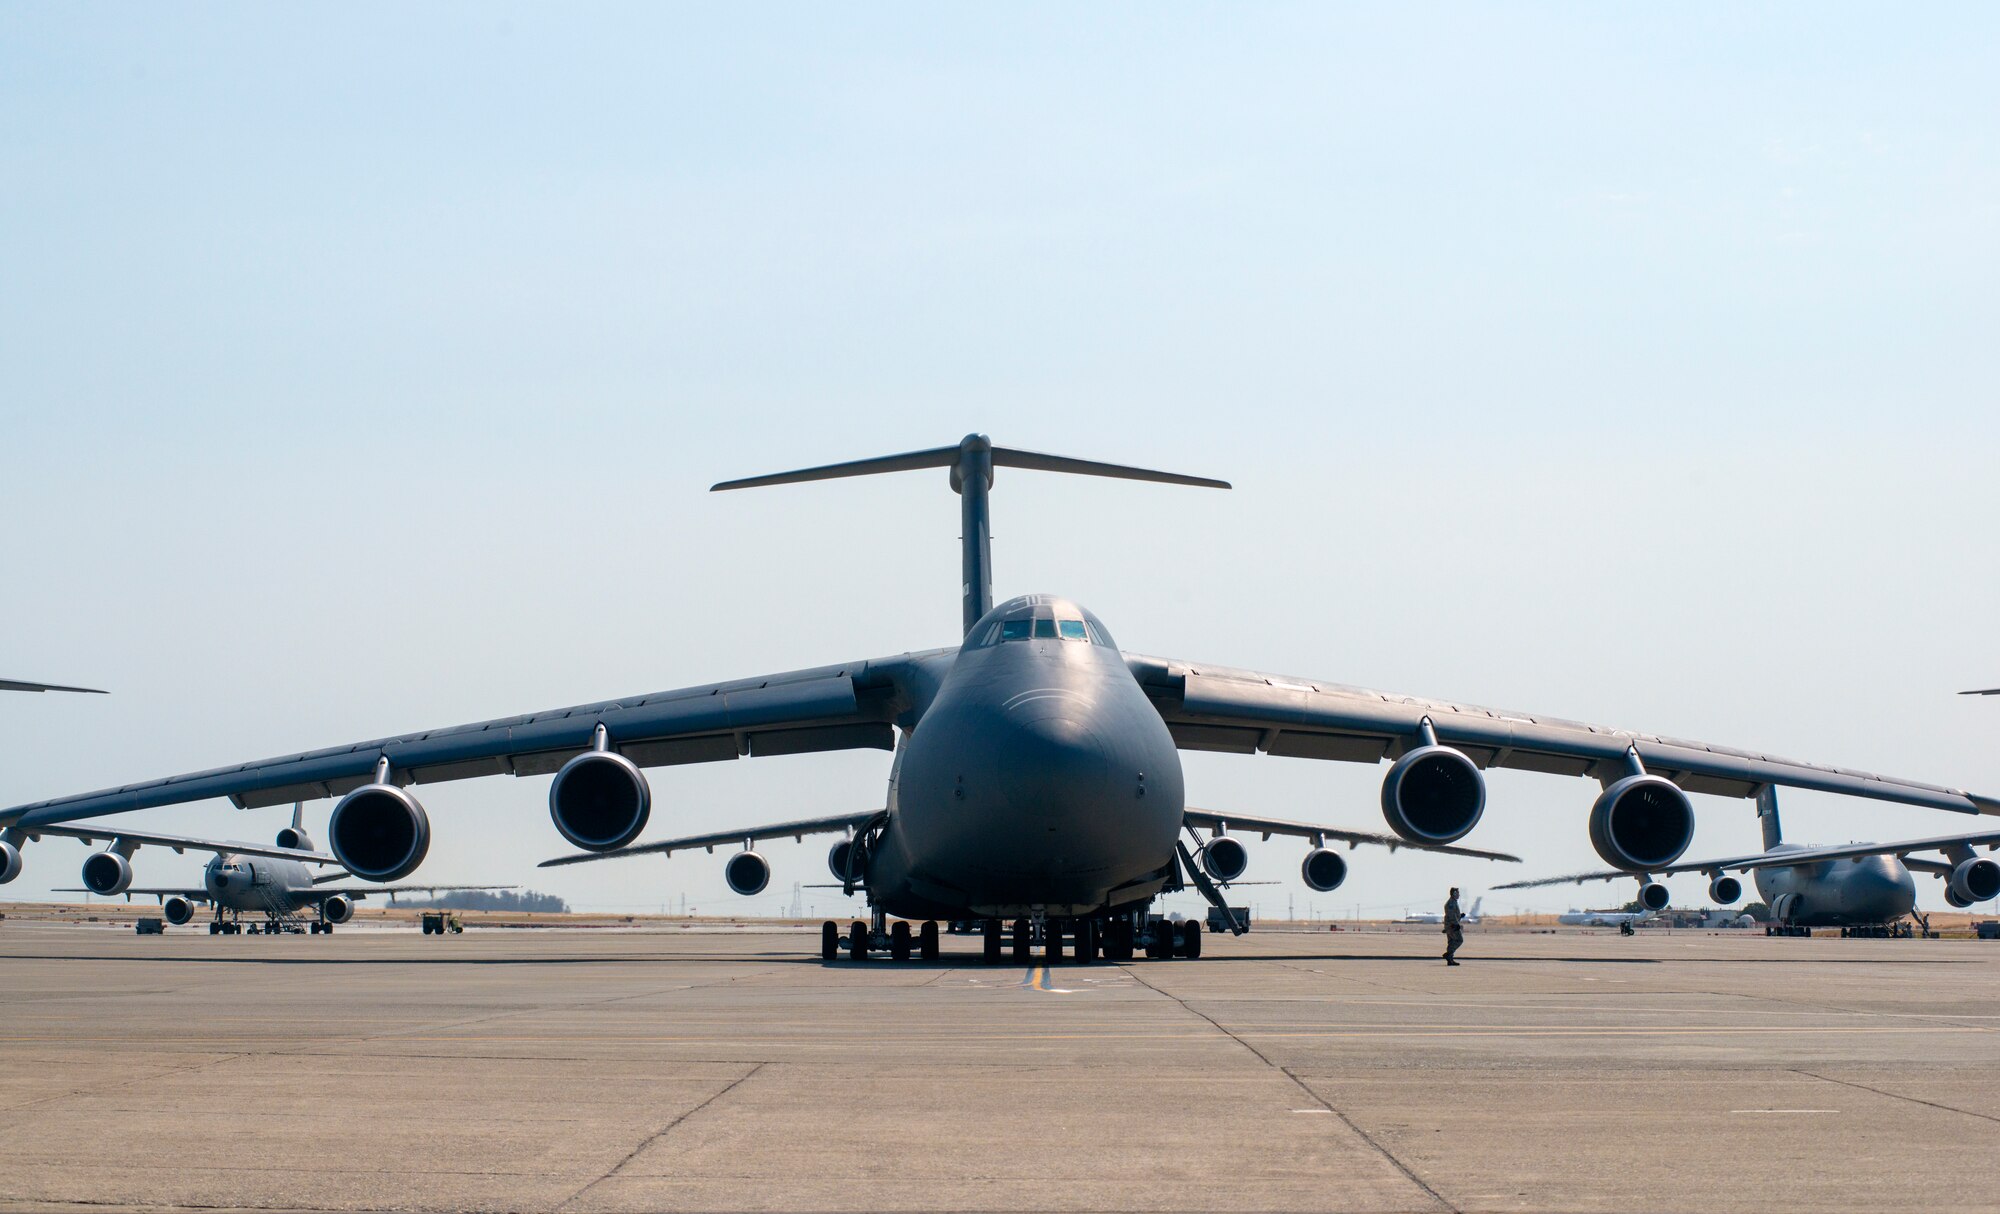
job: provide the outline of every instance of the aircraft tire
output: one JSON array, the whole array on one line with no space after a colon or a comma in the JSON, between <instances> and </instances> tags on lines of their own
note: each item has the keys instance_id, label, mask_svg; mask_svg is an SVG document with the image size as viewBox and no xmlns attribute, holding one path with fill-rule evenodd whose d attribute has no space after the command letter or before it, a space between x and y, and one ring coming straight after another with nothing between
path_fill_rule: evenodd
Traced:
<instances>
[{"instance_id":1,"label":"aircraft tire","mask_svg":"<svg viewBox=\"0 0 2000 1214\"><path fill-rule=\"evenodd\" d=\"M333 934L335 925L331 923L327 923L322 926L322 934Z\"/></svg>"},{"instance_id":2,"label":"aircraft tire","mask_svg":"<svg viewBox=\"0 0 2000 1214\"><path fill-rule=\"evenodd\" d=\"M865 924L857 921L851 924L848 941L850 957L857 962L867 961L869 948L869 927Z\"/></svg>"},{"instance_id":3,"label":"aircraft tire","mask_svg":"<svg viewBox=\"0 0 2000 1214\"><path fill-rule=\"evenodd\" d=\"M1202 947L1202 924L1196 921L1189 921L1182 924L1180 944L1177 955L1189 959L1200 959Z\"/></svg>"},{"instance_id":4,"label":"aircraft tire","mask_svg":"<svg viewBox=\"0 0 2000 1214\"><path fill-rule=\"evenodd\" d=\"M1096 961L1098 953L1098 943L1097 926L1095 920L1086 918L1077 921L1076 930L1076 961L1080 964L1089 964Z\"/></svg>"},{"instance_id":5,"label":"aircraft tire","mask_svg":"<svg viewBox=\"0 0 2000 1214\"><path fill-rule=\"evenodd\" d=\"M892 925L890 950L892 959L897 962L907 962L911 955L911 934L908 922L899 920Z\"/></svg>"},{"instance_id":6,"label":"aircraft tire","mask_svg":"<svg viewBox=\"0 0 2000 1214\"><path fill-rule=\"evenodd\" d=\"M996 919L989 919L984 922L982 933L982 954L984 963L988 965L998 965L1002 959L1001 923Z\"/></svg>"},{"instance_id":7,"label":"aircraft tire","mask_svg":"<svg viewBox=\"0 0 2000 1214\"><path fill-rule=\"evenodd\" d=\"M1032 936L1030 922L1025 919L1016 919L1013 923L1012 935L1013 939L1013 959L1020 964L1031 960L1031 950Z\"/></svg>"},{"instance_id":8,"label":"aircraft tire","mask_svg":"<svg viewBox=\"0 0 2000 1214\"><path fill-rule=\"evenodd\" d=\"M837 956L840 946L840 932L837 924L832 921L824 921L821 930L821 954L823 962L833 962Z\"/></svg>"},{"instance_id":9,"label":"aircraft tire","mask_svg":"<svg viewBox=\"0 0 2000 1214\"><path fill-rule=\"evenodd\" d=\"M939 927L935 920L927 920L921 926L918 937L920 958L927 961L936 960L939 955Z\"/></svg>"}]
</instances>

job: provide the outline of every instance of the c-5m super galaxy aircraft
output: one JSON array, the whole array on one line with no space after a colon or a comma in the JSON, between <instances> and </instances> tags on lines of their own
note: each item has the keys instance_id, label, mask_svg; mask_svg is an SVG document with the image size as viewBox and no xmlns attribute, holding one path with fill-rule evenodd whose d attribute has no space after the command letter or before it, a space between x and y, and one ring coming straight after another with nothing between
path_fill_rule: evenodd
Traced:
<instances>
[{"instance_id":1,"label":"c-5m super galaxy aircraft","mask_svg":"<svg viewBox=\"0 0 2000 1214\"><path fill-rule=\"evenodd\" d=\"M1479 824L1487 803L1483 769L1498 766L1596 779L1603 788L1581 819L1600 855L1620 870L1643 874L1674 864L1693 837L1692 791L1743 798L1780 784L1968 813L2000 812L2000 803L1964 791L1628 731L1122 651L1098 617L1068 599L1035 594L992 606L987 498L997 469L1037 470L1226 489L1224 482L1004 448L974 434L953 446L724 483L725 490L918 469L946 468L962 507L962 642L951 646L384 738L16 807L0 813L0 824L30 825L227 795L240 807L336 796L328 843L342 864L366 880L393 880L414 870L427 853L432 829L411 785L490 774L553 775L549 797L554 828L589 860L631 854L652 810L645 767L854 748L894 751L881 806L755 828L717 830L651 847L740 844L724 870L733 889L761 891L771 872L755 841L816 833L842 834L829 856L837 879L868 897L874 922L854 925L846 944L857 959L880 947L908 955L908 920L983 920L986 958L998 961L1009 922L1017 953L1039 936L1054 957L1072 940L1078 957L1198 951L1199 934L1165 929L1147 911L1153 899L1187 880L1220 905L1214 880L1239 875L1247 853L1231 831L1305 838L1301 878L1316 891L1337 887L1347 866L1328 841L1366 839L1313 823L1186 807L1178 751L1185 749L1390 764L1379 798L1395 845L1497 857L1454 846ZM839 945L837 925L827 924L821 946L829 958Z\"/></svg>"},{"instance_id":2,"label":"c-5m super galaxy aircraft","mask_svg":"<svg viewBox=\"0 0 2000 1214\"><path fill-rule=\"evenodd\" d=\"M1742 883L1727 872L1749 872L1783 934L1807 934L1813 927L1834 927L1876 935L1915 911L1914 872L1930 873L1944 879L1946 902L1959 909L2000 896L2000 861L1974 855L1974 848L2000 849L2000 831L1834 846L1805 846L1783 842L1775 791L1767 788L1758 794L1757 803L1765 850L1758 854L1660 866L1651 875L1701 872L1710 876L1709 897L1720 905L1732 905L1742 897ZM1509 883L1496 888L1515 889L1632 877L1628 871L1604 871ZM1667 889L1643 877L1639 900L1649 914L1667 906ZM1914 858L1911 852L1940 852L1943 859Z\"/></svg>"}]
</instances>

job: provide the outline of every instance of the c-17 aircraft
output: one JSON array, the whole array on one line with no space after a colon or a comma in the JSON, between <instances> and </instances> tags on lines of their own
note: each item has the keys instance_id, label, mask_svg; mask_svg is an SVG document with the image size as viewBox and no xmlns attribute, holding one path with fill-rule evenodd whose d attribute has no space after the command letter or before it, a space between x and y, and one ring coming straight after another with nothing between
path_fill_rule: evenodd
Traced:
<instances>
[{"instance_id":1,"label":"c-17 aircraft","mask_svg":"<svg viewBox=\"0 0 2000 1214\"><path fill-rule=\"evenodd\" d=\"M1765 850L1761 853L1658 867L1654 875L1701 872L1710 876L1709 898L1726 907L1742 897L1742 883L1728 872L1749 872L1783 934L1805 934L1815 927L1834 927L1878 933L1915 911L1914 871L1935 874L1945 881L1947 903L1961 909L2000 895L2000 861L1974 855L1974 848L2000 849L2000 830L1888 842L1815 847L1783 842L1775 791L1766 788L1756 799ZM1496 888L1529 888L1632 877L1629 872L1603 871L1509 883ZM1667 890L1647 877L1639 900L1649 913L1665 908ZM1911 852L1941 852L1942 860L1912 857Z\"/></svg>"},{"instance_id":2,"label":"c-17 aircraft","mask_svg":"<svg viewBox=\"0 0 2000 1214\"><path fill-rule=\"evenodd\" d=\"M237 934L243 931L242 915L262 916L248 928L251 934L293 930L306 912L315 915L306 925L311 934L328 933L352 917L355 902L372 895L443 891L511 889L515 886L408 884L366 886L330 885L350 878L345 870L317 876L307 866L338 866L335 856L317 851L301 822L302 806L296 806L291 825L278 833L276 847L80 824L43 825L18 833L19 827L1 833L0 848L0 878L11 882L24 865L17 844L43 835L76 838L92 846L99 838L111 840L109 849L89 855L82 867L83 888L59 889L52 892L160 897L165 920L179 927L193 920L197 904L206 903L215 908L209 934ZM134 886L130 857L142 846L213 852L200 888Z\"/></svg>"},{"instance_id":3,"label":"c-17 aircraft","mask_svg":"<svg viewBox=\"0 0 2000 1214\"><path fill-rule=\"evenodd\" d=\"M414 871L427 853L432 827L411 786L486 774L550 775L549 808L557 833L584 851L563 863L631 855L653 808L646 767L865 747L894 751L881 806L766 826L709 831L651 846L740 845L724 867L731 888L755 894L771 875L758 839L838 833L829 863L847 890L866 893L872 922L854 924L845 941L857 960L886 945L898 958L910 952L909 920L981 920L986 959L998 962L1009 925L1017 957L1039 936L1053 958L1072 940L1078 958L1199 950L1199 936L1163 928L1147 912L1154 898L1188 881L1219 906L1214 880L1237 875L1248 853L1231 829L1307 840L1300 876L1316 891L1338 886L1347 863L1326 844L1344 833L1315 823L1186 806L1180 749L1389 764L1379 800L1396 845L1502 858L1459 846L1486 811L1485 768L1502 767L1593 778L1602 788L1581 820L1600 855L1623 872L1649 872L1674 863L1693 838L1691 791L1743 798L1779 784L1967 813L2000 812L2000 802L1953 789L1647 734L1120 650L1101 619L1068 598L1031 594L992 606L988 497L997 469L1036 470L1225 489L1220 481L1005 448L976 433L956 445L723 483L717 491L942 467L960 498L962 641L947 647L687 688L361 742L0 810L0 824L35 824L225 796L241 807L336 796L328 843L342 864L364 879L390 881ZM831 959L841 943L837 924L822 929L822 955Z\"/></svg>"}]
</instances>

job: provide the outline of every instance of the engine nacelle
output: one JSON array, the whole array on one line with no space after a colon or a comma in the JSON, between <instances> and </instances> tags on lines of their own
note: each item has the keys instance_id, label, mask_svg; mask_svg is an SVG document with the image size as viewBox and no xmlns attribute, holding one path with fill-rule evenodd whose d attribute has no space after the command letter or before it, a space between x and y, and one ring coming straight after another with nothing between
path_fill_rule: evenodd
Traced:
<instances>
[{"instance_id":1,"label":"engine nacelle","mask_svg":"<svg viewBox=\"0 0 2000 1214\"><path fill-rule=\"evenodd\" d=\"M1969 858L1956 865L1949 878L1950 889L1967 905L1990 900L2000 895L2000 864L1989 858Z\"/></svg>"},{"instance_id":2,"label":"engine nacelle","mask_svg":"<svg viewBox=\"0 0 2000 1214\"><path fill-rule=\"evenodd\" d=\"M753 896L762 892L768 885L771 874L771 868L767 860L760 854L754 851L743 851L732 856L725 865L725 879L732 891L742 896Z\"/></svg>"},{"instance_id":3,"label":"engine nacelle","mask_svg":"<svg viewBox=\"0 0 2000 1214\"><path fill-rule=\"evenodd\" d=\"M127 857L112 851L106 851L89 856L82 865L81 875L84 885L97 895L114 895L124 892L131 884L133 877L132 867Z\"/></svg>"},{"instance_id":4,"label":"engine nacelle","mask_svg":"<svg viewBox=\"0 0 2000 1214\"><path fill-rule=\"evenodd\" d=\"M1199 857L1202 868L1212 879L1226 883L1239 879L1247 868L1248 862L1247 848L1235 838L1225 835L1217 835L1209 840L1202 848Z\"/></svg>"},{"instance_id":5,"label":"engine nacelle","mask_svg":"<svg viewBox=\"0 0 2000 1214\"><path fill-rule=\"evenodd\" d=\"M173 896L166 899L162 905L163 916L170 925L181 926L191 921L195 913L195 905L188 899L178 896Z\"/></svg>"},{"instance_id":6,"label":"engine nacelle","mask_svg":"<svg viewBox=\"0 0 2000 1214\"><path fill-rule=\"evenodd\" d=\"M1670 903L1670 892L1665 885L1657 882L1646 882L1640 887L1638 901L1642 908L1651 912L1663 911Z\"/></svg>"},{"instance_id":7,"label":"engine nacelle","mask_svg":"<svg viewBox=\"0 0 2000 1214\"><path fill-rule=\"evenodd\" d=\"M1948 885L1945 894L1945 899L1952 908L1961 910L1969 908L1972 904L1969 900L1963 898L1953 889Z\"/></svg>"},{"instance_id":8,"label":"engine nacelle","mask_svg":"<svg viewBox=\"0 0 2000 1214\"><path fill-rule=\"evenodd\" d=\"M1339 887L1345 879L1348 866L1344 858L1336 852L1325 848L1315 848L1308 852L1301 865L1301 875L1304 882L1309 888L1317 892L1329 892Z\"/></svg>"},{"instance_id":9,"label":"engine nacelle","mask_svg":"<svg viewBox=\"0 0 2000 1214\"><path fill-rule=\"evenodd\" d=\"M349 899L340 895L331 895L322 904L325 921L332 924L344 924L352 918L354 913L354 903Z\"/></svg>"},{"instance_id":10,"label":"engine nacelle","mask_svg":"<svg viewBox=\"0 0 2000 1214\"><path fill-rule=\"evenodd\" d=\"M1414 843L1443 844L1458 841L1475 827L1484 811L1486 792L1482 773L1466 755L1449 747L1430 743L1411 750L1392 766L1381 788L1382 807L1387 824L1401 837Z\"/></svg>"},{"instance_id":11,"label":"engine nacelle","mask_svg":"<svg viewBox=\"0 0 2000 1214\"><path fill-rule=\"evenodd\" d=\"M1691 805L1682 789L1660 776L1636 773L1614 782L1596 799L1589 817L1589 835L1594 848L1607 863L1626 871L1644 871L1665 867L1680 858L1692 840L1695 819Z\"/></svg>"},{"instance_id":12,"label":"engine nacelle","mask_svg":"<svg viewBox=\"0 0 2000 1214\"><path fill-rule=\"evenodd\" d=\"M1709 899L1719 905L1732 905L1740 899L1743 891L1741 881L1737 878L1725 875L1717 875L1709 885Z\"/></svg>"},{"instance_id":13,"label":"engine nacelle","mask_svg":"<svg viewBox=\"0 0 2000 1214\"><path fill-rule=\"evenodd\" d=\"M407 790L390 784L374 783L355 789L338 802L329 821L329 842L332 853L348 871L365 880L382 882L397 880L415 870L425 858L430 841L429 820L420 803Z\"/></svg>"},{"instance_id":14,"label":"engine nacelle","mask_svg":"<svg viewBox=\"0 0 2000 1214\"><path fill-rule=\"evenodd\" d=\"M835 879L844 882L849 878L848 867L853 851L854 839L843 839L832 845L827 856L828 867Z\"/></svg>"},{"instance_id":15,"label":"engine nacelle","mask_svg":"<svg viewBox=\"0 0 2000 1214\"><path fill-rule=\"evenodd\" d=\"M561 768L551 786L549 799L552 821L564 838L579 848L592 851L611 851L630 843L644 829L650 814L650 787L636 763L610 750L592 750L574 757Z\"/></svg>"},{"instance_id":16,"label":"engine nacelle","mask_svg":"<svg viewBox=\"0 0 2000 1214\"><path fill-rule=\"evenodd\" d=\"M1787 892L1778 896L1770 905L1772 916L1780 923L1790 923L1803 911L1803 896L1794 892Z\"/></svg>"},{"instance_id":17,"label":"engine nacelle","mask_svg":"<svg viewBox=\"0 0 2000 1214\"><path fill-rule=\"evenodd\" d=\"M20 851L17 846L10 842L0 840L0 884L5 884L17 878L23 870L24 862Z\"/></svg>"},{"instance_id":18,"label":"engine nacelle","mask_svg":"<svg viewBox=\"0 0 2000 1214\"><path fill-rule=\"evenodd\" d=\"M275 840L276 846L289 849L307 851L315 851L315 843L311 836L301 828L295 828L287 826L277 833Z\"/></svg>"}]
</instances>

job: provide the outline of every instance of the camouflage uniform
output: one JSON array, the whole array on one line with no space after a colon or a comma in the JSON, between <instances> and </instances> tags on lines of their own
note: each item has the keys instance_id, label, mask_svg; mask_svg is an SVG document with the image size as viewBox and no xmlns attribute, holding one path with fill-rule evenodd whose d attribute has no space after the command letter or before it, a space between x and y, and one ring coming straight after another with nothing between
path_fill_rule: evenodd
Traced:
<instances>
[{"instance_id":1,"label":"camouflage uniform","mask_svg":"<svg viewBox=\"0 0 2000 1214\"><path fill-rule=\"evenodd\" d=\"M1448 965L1458 965L1453 956L1462 945L1464 936L1461 924L1462 916L1455 892L1445 903L1443 914L1443 932L1446 938L1446 947L1443 956Z\"/></svg>"}]
</instances>

